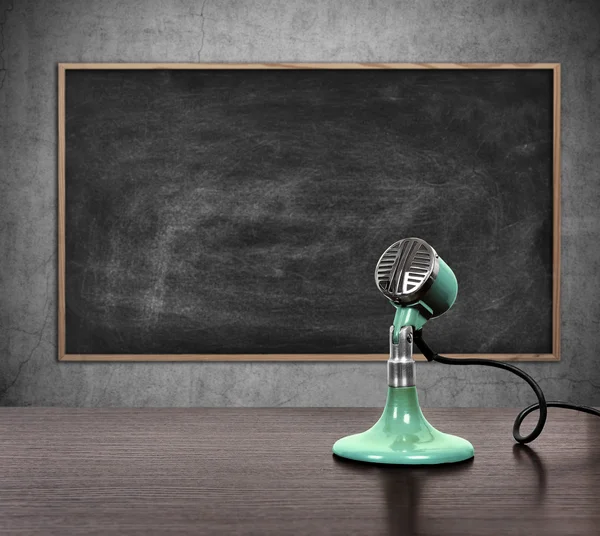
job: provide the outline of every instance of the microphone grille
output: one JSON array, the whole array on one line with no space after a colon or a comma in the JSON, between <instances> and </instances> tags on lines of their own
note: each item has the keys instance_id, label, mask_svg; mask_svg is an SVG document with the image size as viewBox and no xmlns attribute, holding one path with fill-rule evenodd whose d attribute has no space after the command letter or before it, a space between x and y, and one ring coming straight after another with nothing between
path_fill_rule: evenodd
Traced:
<instances>
[{"instance_id":1,"label":"microphone grille","mask_svg":"<svg viewBox=\"0 0 600 536\"><path fill-rule=\"evenodd\" d=\"M436 265L436 254L434 249L423 240L416 238L407 238L392 244L384 253L377 264L375 272L375 278L377 286L382 293L392 301L404 303L418 302L420 291L428 290L431 277Z\"/></svg>"}]
</instances>

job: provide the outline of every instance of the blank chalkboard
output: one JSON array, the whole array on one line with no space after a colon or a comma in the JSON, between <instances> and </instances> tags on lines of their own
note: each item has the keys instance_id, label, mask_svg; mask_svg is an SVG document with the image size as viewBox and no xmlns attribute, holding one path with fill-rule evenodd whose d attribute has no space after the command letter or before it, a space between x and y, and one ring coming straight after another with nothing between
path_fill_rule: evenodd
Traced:
<instances>
[{"instance_id":1,"label":"blank chalkboard","mask_svg":"<svg viewBox=\"0 0 600 536\"><path fill-rule=\"evenodd\" d=\"M425 327L428 343L440 353L486 356L509 360L558 360L559 351L559 65L368 65L60 64L59 77L59 360L385 360L394 309L376 288L373 275L377 259L391 243L411 235L427 240L454 271L460 286L455 307Z\"/></svg>"}]
</instances>

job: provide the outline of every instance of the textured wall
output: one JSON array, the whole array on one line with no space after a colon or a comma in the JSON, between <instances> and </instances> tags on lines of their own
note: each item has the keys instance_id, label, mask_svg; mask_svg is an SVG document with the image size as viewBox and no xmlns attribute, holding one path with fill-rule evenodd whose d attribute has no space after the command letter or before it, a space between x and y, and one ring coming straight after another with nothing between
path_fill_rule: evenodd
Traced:
<instances>
[{"instance_id":1,"label":"textured wall","mask_svg":"<svg viewBox=\"0 0 600 536\"><path fill-rule=\"evenodd\" d=\"M563 66L562 267L562 362L529 364L523 367L540 379L550 398L568 398L577 402L600 405L600 276L600 249L597 245L600 227L600 5L596 0L572 2L557 1L438 1L402 2L328 1L223 1L151 0L145 1L15 0L14 4L0 0L1 49L0 75L0 404L8 405L130 406L313 405L380 405L385 395L385 367L383 363L288 363L94 364L58 363L56 359L56 104L57 62L331 61L561 62ZM499 371L420 364L418 373L422 403L431 406L519 405L532 400L525 387ZM382 337L387 337L387 326L382 326Z\"/></svg>"}]
</instances>

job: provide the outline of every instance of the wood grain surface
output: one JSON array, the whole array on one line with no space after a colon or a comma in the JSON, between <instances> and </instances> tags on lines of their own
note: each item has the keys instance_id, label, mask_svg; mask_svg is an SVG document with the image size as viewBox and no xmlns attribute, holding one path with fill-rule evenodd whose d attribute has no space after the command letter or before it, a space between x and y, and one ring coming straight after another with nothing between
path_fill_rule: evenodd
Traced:
<instances>
[{"instance_id":1,"label":"wood grain surface","mask_svg":"<svg viewBox=\"0 0 600 536\"><path fill-rule=\"evenodd\" d=\"M598 534L600 525L600 419L551 408L547 429L531 448L515 446L510 432L516 409L463 409L425 410L426 416L437 428L464 436L476 446L475 460L453 466L405 468L352 463L332 457L331 445L338 437L368 428L378 416L381 409L106 409L4 408L0 410L0 534L336 534L529 535Z\"/></svg>"}]
</instances>

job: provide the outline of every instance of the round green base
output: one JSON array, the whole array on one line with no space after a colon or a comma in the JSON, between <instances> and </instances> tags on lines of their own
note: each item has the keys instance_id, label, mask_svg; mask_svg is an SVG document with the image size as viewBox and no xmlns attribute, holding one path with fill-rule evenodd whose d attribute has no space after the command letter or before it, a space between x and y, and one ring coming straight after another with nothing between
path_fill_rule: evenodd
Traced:
<instances>
[{"instance_id":1,"label":"round green base","mask_svg":"<svg viewBox=\"0 0 600 536\"><path fill-rule=\"evenodd\" d=\"M396 388L390 387L385 408L382 415L375 425L365 432L348 436L337 441L333 447L333 452L338 456L358 461L385 464L402 464L411 465L452 463L466 460L474 457L474 449L470 442L459 437L440 432L427 422L420 408L415 387L404 387Z\"/></svg>"}]
</instances>

